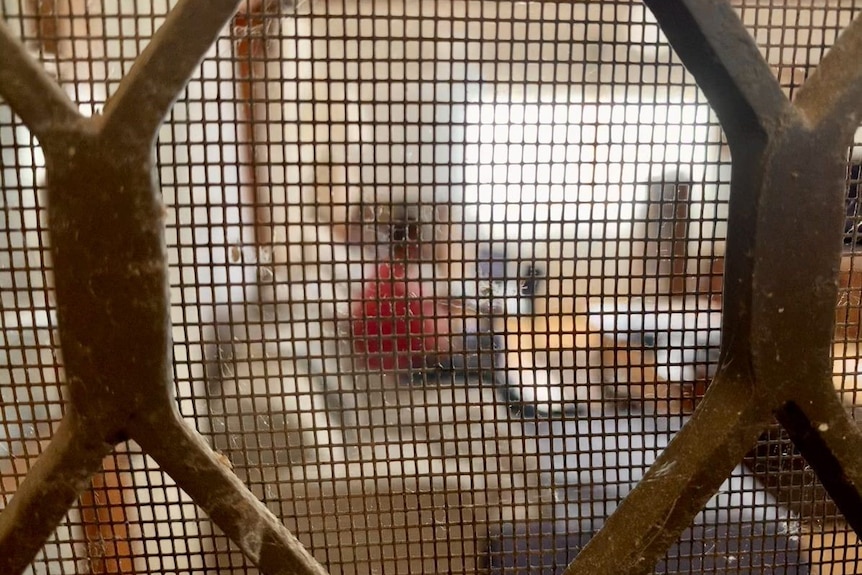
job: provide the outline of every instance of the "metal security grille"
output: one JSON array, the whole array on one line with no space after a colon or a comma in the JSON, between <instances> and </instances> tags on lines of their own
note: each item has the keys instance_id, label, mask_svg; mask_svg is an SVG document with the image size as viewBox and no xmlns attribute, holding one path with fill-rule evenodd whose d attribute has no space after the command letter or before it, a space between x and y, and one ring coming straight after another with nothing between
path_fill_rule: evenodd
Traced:
<instances>
[{"instance_id":1,"label":"metal security grille","mask_svg":"<svg viewBox=\"0 0 862 575\"><path fill-rule=\"evenodd\" d=\"M862 4L858 1L507 2L482 0L194 0L170 1L0 0L0 573L593 573L848 574L859 572L862 464L859 428L860 220Z\"/></svg>"}]
</instances>

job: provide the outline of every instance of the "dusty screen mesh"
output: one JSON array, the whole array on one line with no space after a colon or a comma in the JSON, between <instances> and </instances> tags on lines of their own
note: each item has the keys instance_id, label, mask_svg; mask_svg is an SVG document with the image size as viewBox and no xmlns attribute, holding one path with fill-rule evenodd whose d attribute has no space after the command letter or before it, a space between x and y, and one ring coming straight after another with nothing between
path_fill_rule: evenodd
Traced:
<instances>
[{"instance_id":1,"label":"dusty screen mesh","mask_svg":"<svg viewBox=\"0 0 862 575\"><path fill-rule=\"evenodd\" d=\"M182 415L210 441L240 478L333 573L559 573L600 527L692 412L708 386L718 361L730 156L717 118L645 7L637 2L343 1L249 2L226 28L162 127L155 149L167 229L177 402ZM0 504L8 503L62 417L64 390L53 302L43 154L20 120L0 101L0 303ZM776 427L730 478L656 569L663 573L856 573L857 542L814 475ZM132 442L113 454L31 567L34 573L243 573L257 570L168 476ZM2 17L87 114L97 114L169 11L169 2L2 1ZM736 7L788 95L801 85L862 4L837 0L815 3L749 2ZM860 304L858 192L862 151L862 140L848 152L845 241L835 339L835 384L850 410L862 403L856 395Z\"/></svg>"}]
</instances>

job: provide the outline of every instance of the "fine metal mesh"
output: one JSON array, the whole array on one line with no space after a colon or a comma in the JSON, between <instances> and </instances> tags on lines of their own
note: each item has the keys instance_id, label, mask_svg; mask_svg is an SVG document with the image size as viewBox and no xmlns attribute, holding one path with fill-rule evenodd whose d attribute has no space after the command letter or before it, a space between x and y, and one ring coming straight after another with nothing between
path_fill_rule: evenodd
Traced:
<instances>
[{"instance_id":1,"label":"fine metal mesh","mask_svg":"<svg viewBox=\"0 0 862 575\"><path fill-rule=\"evenodd\" d=\"M560 573L627 494L699 402L718 363L730 156L719 122L645 6L637 2L339 1L249 2L220 36L160 131L155 150L167 232L176 395L180 412L222 455L239 477L333 573ZM54 312L42 152L18 118L0 102L0 295L3 313L0 346L0 502L8 503L63 416L63 375ZM858 545L818 480L776 425L656 567L662 573L856 573ZM113 453L31 567L34 573L258 572L240 551L133 441ZM173 3L2 0L2 17L88 115L99 113ZM789 97L805 81L862 4L837 0L817 3L741 2L735 7ZM845 238L836 315L834 382L849 410L856 414L860 304L858 195L862 136L848 152Z\"/></svg>"}]
</instances>

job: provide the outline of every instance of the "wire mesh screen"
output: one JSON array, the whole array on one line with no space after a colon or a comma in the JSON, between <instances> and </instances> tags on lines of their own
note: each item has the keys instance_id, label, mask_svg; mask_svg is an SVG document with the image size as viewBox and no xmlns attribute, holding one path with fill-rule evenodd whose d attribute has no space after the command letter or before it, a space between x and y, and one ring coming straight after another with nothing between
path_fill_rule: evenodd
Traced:
<instances>
[{"instance_id":1,"label":"wire mesh screen","mask_svg":"<svg viewBox=\"0 0 862 575\"><path fill-rule=\"evenodd\" d=\"M164 202L176 405L183 418L199 431L238 477L331 573L561 573L603 525L699 405L719 365L731 155L717 117L647 8L638 2L508 2L463 0L295 1L245 2L213 45L157 135L156 178ZM45 158L40 144L10 108L0 101L0 326L0 506L9 505L35 461L45 449L66 409L47 216ZM654 568L659 573L856 574L858 540L804 459L775 424ZM120 442L33 562L32 573L252 573L258 569L135 441ZM99 115L174 4L166 1L2 0L2 19L87 116ZM733 6L791 99L862 7L859 1L741 2ZM835 388L854 417L858 406L860 294L858 201L862 134L847 152L844 235L833 351Z\"/></svg>"}]
</instances>

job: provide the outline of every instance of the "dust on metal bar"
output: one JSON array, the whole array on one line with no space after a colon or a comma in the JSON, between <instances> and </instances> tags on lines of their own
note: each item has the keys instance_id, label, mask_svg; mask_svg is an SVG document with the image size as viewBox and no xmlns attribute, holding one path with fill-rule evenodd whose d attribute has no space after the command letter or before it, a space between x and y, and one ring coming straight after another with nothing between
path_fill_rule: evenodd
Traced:
<instances>
[{"instance_id":1,"label":"dust on metal bar","mask_svg":"<svg viewBox=\"0 0 862 575\"><path fill-rule=\"evenodd\" d=\"M197 433L181 420L175 410L160 412L160 416L136 420L130 430L144 450L172 477L263 572L269 575L295 574L324 575L328 573L304 547L264 505L246 489L242 482L212 450Z\"/></svg>"},{"instance_id":2,"label":"dust on metal bar","mask_svg":"<svg viewBox=\"0 0 862 575\"><path fill-rule=\"evenodd\" d=\"M12 572L23 571L96 470L111 446L127 438L137 439L165 468L266 573L324 574L323 569L234 475L222 467L217 456L179 416L173 397L169 293L163 205L155 179L153 145L157 130L183 86L237 6L240 0L184 0L176 7L118 91L107 103L104 117L81 118L56 85L45 91L49 96L35 101L55 107L64 126L46 123L27 101L27 94L45 88L46 76L35 71L35 63L23 63L26 54L7 33L0 41L13 47L14 56L2 69L3 91L11 93L13 108L42 130L47 169L49 229L51 233L58 321L72 415L36 463L0 518L0 552ZM34 508L35 496L41 493L51 495L50 511L39 521L19 521L22 514ZM23 79L7 80L16 69L24 70Z\"/></svg>"},{"instance_id":3,"label":"dust on metal bar","mask_svg":"<svg viewBox=\"0 0 862 575\"><path fill-rule=\"evenodd\" d=\"M715 108L729 139L733 160L726 257L722 351L718 373L698 410L598 534L567 569L567 573L647 573L710 497L777 412L848 518L858 504L860 433L835 397L830 378L830 356L841 246L845 153L859 119L859 31L856 22L840 43L836 60L827 59L802 99L802 112L787 101L747 31L727 2L647 1L669 39ZM809 417L790 417L790 406L805 404L805 410L817 395L821 424ZM845 471L836 477L825 477L837 467ZM812 126L810 118L829 118ZM812 111L820 105L828 108L819 114ZM815 446L828 448L815 455Z\"/></svg>"},{"instance_id":4,"label":"dust on metal bar","mask_svg":"<svg viewBox=\"0 0 862 575\"><path fill-rule=\"evenodd\" d=\"M565 575L605 573L634 575L652 573L656 562L678 538L742 458L756 443L763 429L763 420L771 414L767 406L751 401L749 375L741 363L737 369L726 369L719 373L697 411L697 423L689 422L662 452L634 490L624 499L599 532L583 549L565 571Z\"/></svg>"},{"instance_id":5,"label":"dust on metal bar","mask_svg":"<svg viewBox=\"0 0 862 575\"><path fill-rule=\"evenodd\" d=\"M810 129L800 117L799 123L776 134L773 151L765 168L770 184L763 187L755 256L752 348L756 382L763 399L776 407L778 417L851 525L858 530L859 487L862 483L859 455L862 451L862 435L837 397L833 386L831 356L843 232L846 151L852 140L852 132L832 121L822 122ZM787 417L792 405L802 411L806 417ZM855 114L848 111L847 119L856 125ZM843 468L843 473L834 474L836 464Z\"/></svg>"},{"instance_id":6,"label":"dust on metal bar","mask_svg":"<svg viewBox=\"0 0 862 575\"><path fill-rule=\"evenodd\" d=\"M755 349L756 378L767 385L772 401L782 407L776 414L853 529L862 533L862 458L862 433L836 395L832 382L831 342L834 332L834 308L838 293L837 280L840 265L844 211L846 152L862 116L862 69L858 64L862 51L862 17L857 17L843 33L799 92L795 105L800 111L801 128L782 130L768 171L772 184L764 190L757 253L763 255L756 269L755 282L756 293L755 324L759 328Z\"/></svg>"}]
</instances>

